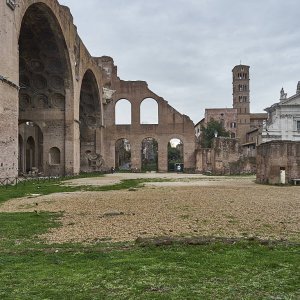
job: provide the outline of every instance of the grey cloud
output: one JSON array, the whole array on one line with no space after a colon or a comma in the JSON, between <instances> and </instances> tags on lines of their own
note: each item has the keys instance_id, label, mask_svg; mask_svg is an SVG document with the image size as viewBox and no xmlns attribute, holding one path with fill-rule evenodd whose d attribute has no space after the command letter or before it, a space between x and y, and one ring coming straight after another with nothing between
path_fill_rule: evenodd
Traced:
<instances>
[{"instance_id":1,"label":"grey cloud","mask_svg":"<svg viewBox=\"0 0 300 300\"><path fill-rule=\"evenodd\" d=\"M125 80L146 80L152 90L164 98L179 111L188 115L196 122L202 118L204 109L210 107L232 107L231 69L240 62L251 66L251 110L258 112L278 100L278 93L283 85L290 95L294 93L299 76L300 64L300 48L299 17L300 2L296 0L253 0L249 1L231 0L154 0L150 1L130 0L77 1L73 0L60 0L61 3L69 6L82 39L93 56L111 55L118 66L120 77Z\"/></svg>"}]
</instances>

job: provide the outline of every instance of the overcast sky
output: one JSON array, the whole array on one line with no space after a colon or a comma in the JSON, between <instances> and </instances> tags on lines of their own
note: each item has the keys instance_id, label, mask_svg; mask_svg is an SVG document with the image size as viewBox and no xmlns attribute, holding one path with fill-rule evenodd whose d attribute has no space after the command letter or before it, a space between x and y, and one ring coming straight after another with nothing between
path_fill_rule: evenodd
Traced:
<instances>
[{"instance_id":1,"label":"overcast sky","mask_svg":"<svg viewBox=\"0 0 300 300\"><path fill-rule=\"evenodd\" d=\"M266 108L279 100L279 93L282 85L289 96L295 94L298 80L300 81L300 0L149 0L59 0L61 4L69 6L81 38L93 56L112 56L118 68L119 77L124 80L142 80L147 81L150 89L167 101L180 112L186 114L196 123L203 118L204 108L232 107L232 68L241 62L250 67L251 112L262 112Z\"/></svg>"}]
</instances>

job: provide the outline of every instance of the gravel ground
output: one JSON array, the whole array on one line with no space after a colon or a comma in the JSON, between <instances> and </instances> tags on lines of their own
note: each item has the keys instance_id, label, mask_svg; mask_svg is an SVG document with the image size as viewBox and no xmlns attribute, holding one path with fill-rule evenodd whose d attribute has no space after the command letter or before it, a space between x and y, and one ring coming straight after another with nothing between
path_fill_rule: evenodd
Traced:
<instances>
[{"instance_id":1,"label":"gravel ground","mask_svg":"<svg viewBox=\"0 0 300 300\"><path fill-rule=\"evenodd\" d=\"M125 178L168 178L172 182L147 183L145 187L132 191L83 192L55 194L33 198L13 199L0 206L0 212L40 211L65 212L61 219L62 227L50 231L42 236L48 243L114 241L132 241L138 237L173 236L183 235L188 236L226 236L231 237L252 236L275 239L286 239L300 241L300 188L295 186L289 187L277 187L254 184L254 177L206 177L201 175L169 174L154 174L113 174L103 177L72 180L67 184L98 184L114 184Z\"/></svg>"}]
</instances>

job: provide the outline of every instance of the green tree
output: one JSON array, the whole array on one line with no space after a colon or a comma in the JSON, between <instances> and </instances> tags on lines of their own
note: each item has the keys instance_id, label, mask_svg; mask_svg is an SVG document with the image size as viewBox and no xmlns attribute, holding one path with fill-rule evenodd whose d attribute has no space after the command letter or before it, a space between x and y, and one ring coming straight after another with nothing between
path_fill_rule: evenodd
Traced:
<instances>
[{"instance_id":1,"label":"green tree","mask_svg":"<svg viewBox=\"0 0 300 300\"><path fill-rule=\"evenodd\" d=\"M213 119L211 119L207 124L206 126L202 125L201 128L201 140L200 142L202 147L205 148L211 148L212 144L212 141L215 136L216 131L217 132L217 136L220 137L229 137L230 135L231 134L227 131L225 129L222 123Z\"/></svg>"},{"instance_id":2,"label":"green tree","mask_svg":"<svg viewBox=\"0 0 300 300\"><path fill-rule=\"evenodd\" d=\"M181 162L181 153L179 148L177 147L172 147L169 141L168 146L168 158L169 162Z\"/></svg>"},{"instance_id":3,"label":"green tree","mask_svg":"<svg viewBox=\"0 0 300 300\"><path fill-rule=\"evenodd\" d=\"M168 144L168 171L175 171L175 164L178 163L183 163L183 144L181 143L177 144L176 147L171 145L170 141Z\"/></svg>"}]
</instances>

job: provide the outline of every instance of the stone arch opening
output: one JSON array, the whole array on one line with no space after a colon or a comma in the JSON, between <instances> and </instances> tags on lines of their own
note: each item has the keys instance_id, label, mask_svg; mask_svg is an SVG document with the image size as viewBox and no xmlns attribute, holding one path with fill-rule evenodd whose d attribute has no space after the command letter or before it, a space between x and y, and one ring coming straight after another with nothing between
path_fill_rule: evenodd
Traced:
<instances>
[{"instance_id":1,"label":"stone arch opening","mask_svg":"<svg viewBox=\"0 0 300 300\"><path fill-rule=\"evenodd\" d=\"M37 124L31 121L25 121L20 124L18 128L19 132L19 164L18 169L20 175L25 174L29 174L36 175L44 172L44 168L43 158L44 140L42 131Z\"/></svg>"},{"instance_id":2,"label":"stone arch opening","mask_svg":"<svg viewBox=\"0 0 300 300\"><path fill-rule=\"evenodd\" d=\"M142 141L141 150L141 163L142 171L158 171L158 143L154 138L150 137L147 138L146 138Z\"/></svg>"},{"instance_id":3,"label":"stone arch opening","mask_svg":"<svg viewBox=\"0 0 300 300\"><path fill-rule=\"evenodd\" d=\"M116 141L115 146L115 167L117 170L126 171L132 170L131 169L131 145L128 139L124 139L124 138Z\"/></svg>"},{"instance_id":4,"label":"stone arch opening","mask_svg":"<svg viewBox=\"0 0 300 300\"><path fill-rule=\"evenodd\" d=\"M176 138L172 138L168 143L168 171L170 172L174 172L183 171L184 155L184 145L182 141L180 139Z\"/></svg>"},{"instance_id":5,"label":"stone arch opening","mask_svg":"<svg viewBox=\"0 0 300 300\"><path fill-rule=\"evenodd\" d=\"M35 144L36 144L34 139L31 135L27 140L26 145L26 173L32 172L33 169L37 167L35 154L36 153L35 148Z\"/></svg>"},{"instance_id":6,"label":"stone arch opening","mask_svg":"<svg viewBox=\"0 0 300 300\"><path fill-rule=\"evenodd\" d=\"M97 147L98 135L102 122L101 112L100 97L97 82L95 77L92 71L88 70L85 74L82 81L80 96L80 106L79 110L80 130L80 172L88 172L99 171L102 165L102 158L99 147Z\"/></svg>"},{"instance_id":7,"label":"stone arch opening","mask_svg":"<svg viewBox=\"0 0 300 300\"><path fill-rule=\"evenodd\" d=\"M156 100L152 98L146 98L141 102L140 109L140 124L159 124L158 108L158 104Z\"/></svg>"},{"instance_id":8,"label":"stone arch opening","mask_svg":"<svg viewBox=\"0 0 300 300\"><path fill-rule=\"evenodd\" d=\"M23 120L28 120L33 123L43 124L43 136L48 149L54 144L58 144L65 154L66 100L66 96L71 88L72 83L68 51L59 23L54 14L46 4L39 2L28 7L23 17L20 30L19 39L19 83L20 87L19 98L19 123L28 124ZM51 171L47 166L47 155L37 168L46 175L51 175ZM24 133L25 137L31 130L30 126L23 126ZM65 168L61 168L57 175L63 175ZM28 167L22 168L19 170L28 171ZM64 166L64 154L61 158ZM42 155L43 151L38 151L39 155Z\"/></svg>"},{"instance_id":9,"label":"stone arch opening","mask_svg":"<svg viewBox=\"0 0 300 300\"><path fill-rule=\"evenodd\" d=\"M115 124L118 125L130 125L132 124L131 109L131 102L126 99L121 99L117 101L115 107Z\"/></svg>"}]
</instances>

